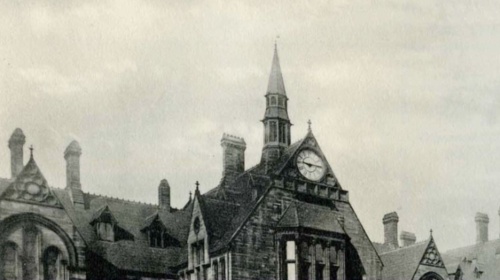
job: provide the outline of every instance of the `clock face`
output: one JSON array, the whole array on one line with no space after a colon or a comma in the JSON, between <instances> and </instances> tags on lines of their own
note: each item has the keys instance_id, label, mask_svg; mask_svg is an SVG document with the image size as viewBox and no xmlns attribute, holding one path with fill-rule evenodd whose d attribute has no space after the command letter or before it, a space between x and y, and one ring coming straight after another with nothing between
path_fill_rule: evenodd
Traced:
<instances>
[{"instance_id":1,"label":"clock face","mask_svg":"<svg viewBox=\"0 0 500 280\"><path fill-rule=\"evenodd\" d=\"M319 181L323 177L326 172L326 168L325 164L323 160L317 153L309 149L300 151L298 155L296 161L297 167L300 173L306 178L313 181Z\"/></svg>"}]
</instances>

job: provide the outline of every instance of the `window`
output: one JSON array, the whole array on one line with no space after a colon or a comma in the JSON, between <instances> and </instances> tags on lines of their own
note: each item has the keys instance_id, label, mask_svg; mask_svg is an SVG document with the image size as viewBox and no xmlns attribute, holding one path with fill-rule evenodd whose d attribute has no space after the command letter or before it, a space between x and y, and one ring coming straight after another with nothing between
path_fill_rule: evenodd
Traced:
<instances>
[{"instance_id":1,"label":"window","mask_svg":"<svg viewBox=\"0 0 500 280\"><path fill-rule=\"evenodd\" d=\"M225 280L226 278L226 272L225 259L221 259L220 262L220 280Z\"/></svg>"},{"instance_id":2,"label":"window","mask_svg":"<svg viewBox=\"0 0 500 280\"><path fill-rule=\"evenodd\" d=\"M218 263L217 261L214 261L212 267L213 265L213 279L216 280L219 278Z\"/></svg>"},{"instance_id":3,"label":"window","mask_svg":"<svg viewBox=\"0 0 500 280\"><path fill-rule=\"evenodd\" d=\"M271 105L274 106L276 105L276 97L272 96L271 99Z\"/></svg>"},{"instance_id":4,"label":"window","mask_svg":"<svg viewBox=\"0 0 500 280\"><path fill-rule=\"evenodd\" d=\"M323 280L324 278L323 274L324 272L324 264L316 264L316 272L315 270L316 276L316 280Z\"/></svg>"},{"instance_id":5,"label":"window","mask_svg":"<svg viewBox=\"0 0 500 280\"><path fill-rule=\"evenodd\" d=\"M272 142L277 141L277 122L275 121L271 121L269 122L270 126L270 141Z\"/></svg>"},{"instance_id":6,"label":"window","mask_svg":"<svg viewBox=\"0 0 500 280\"><path fill-rule=\"evenodd\" d=\"M279 126L279 142L282 143L286 143L286 127L284 123L280 123Z\"/></svg>"},{"instance_id":7,"label":"window","mask_svg":"<svg viewBox=\"0 0 500 280\"><path fill-rule=\"evenodd\" d=\"M295 241L291 240L287 241L286 240L285 249L285 256L286 274L286 278L284 279L291 280L295 280L296 278L296 257L295 252L296 250L295 245Z\"/></svg>"},{"instance_id":8,"label":"window","mask_svg":"<svg viewBox=\"0 0 500 280\"><path fill-rule=\"evenodd\" d=\"M45 250L43 258L44 274L44 280L57 280L66 278L66 272L65 261L61 259L62 255L57 247L51 246Z\"/></svg>"}]
</instances>

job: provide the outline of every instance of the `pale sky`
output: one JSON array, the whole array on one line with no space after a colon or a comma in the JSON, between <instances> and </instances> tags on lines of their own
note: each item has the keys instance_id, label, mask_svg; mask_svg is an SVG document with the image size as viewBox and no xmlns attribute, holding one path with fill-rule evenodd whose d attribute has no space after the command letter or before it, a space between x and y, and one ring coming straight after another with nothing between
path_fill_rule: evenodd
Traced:
<instances>
[{"instance_id":1,"label":"pale sky","mask_svg":"<svg viewBox=\"0 0 500 280\"><path fill-rule=\"evenodd\" d=\"M218 184L222 170L220 139L224 132L244 137L247 143L246 168L260 161L266 86L270 70L275 36L279 35L278 48L289 101L289 114L293 123L292 136L294 141L306 135L308 118L312 120L312 129L343 187L350 191L351 202L372 241L383 241L382 216L396 210L400 217L399 229L416 233L418 241L428 238L431 227L441 251L475 242L474 214L480 210L490 216L490 239L499 237L500 171L500 1L377 0L303 1L118 1L0 1L0 144L0 177L10 177L10 159L7 141L15 127L22 128L27 138L25 161L31 144L35 146L35 159L51 186L65 188L64 148L75 138L82 145L81 172L83 189L88 192L156 203L158 182L165 177L172 187L173 205L179 207L185 204L198 179L203 193Z\"/></svg>"}]
</instances>

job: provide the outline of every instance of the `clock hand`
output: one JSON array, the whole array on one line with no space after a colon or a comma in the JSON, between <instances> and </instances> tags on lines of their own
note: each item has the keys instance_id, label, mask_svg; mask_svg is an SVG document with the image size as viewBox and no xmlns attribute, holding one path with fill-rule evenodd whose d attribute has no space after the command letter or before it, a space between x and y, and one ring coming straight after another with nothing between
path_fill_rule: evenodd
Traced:
<instances>
[{"instance_id":1,"label":"clock hand","mask_svg":"<svg viewBox=\"0 0 500 280\"><path fill-rule=\"evenodd\" d=\"M322 166L317 165L313 164L303 161L301 162L307 165L307 166L312 167L313 166L318 168L322 168Z\"/></svg>"}]
</instances>

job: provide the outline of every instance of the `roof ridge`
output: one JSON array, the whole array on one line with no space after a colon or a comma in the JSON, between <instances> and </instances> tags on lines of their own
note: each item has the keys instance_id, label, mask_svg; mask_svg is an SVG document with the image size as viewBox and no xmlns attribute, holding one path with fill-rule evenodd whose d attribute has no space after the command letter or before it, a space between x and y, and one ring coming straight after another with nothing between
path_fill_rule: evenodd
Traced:
<instances>
[{"instance_id":1,"label":"roof ridge","mask_svg":"<svg viewBox=\"0 0 500 280\"><path fill-rule=\"evenodd\" d=\"M420 241L408 246L400 247L396 249L381 253L379 254L382 255L383 255L395 252L405 250L403 249L408 249L415 248L415 247L423 245L428 244L429 241L430 243L430 239L427 239ZM382 244L383 246L383 243L379 243L377 244Z\"/></svg>"},{"instance_id":2,"label":"roof ridge","mask_svg":"<svg viewBox=\"0 0 500 280\"><path fill-rule=\"evenodd\" d=\"M117 201L134 204L146 205L151 206L158 206L158 204L150 203L146 202L138 201L122 198L116 197L100 194L92 193L88 192L85 194L96 196L99 198L103 198L112 200Z\"/></svg>"}]
</instances>

